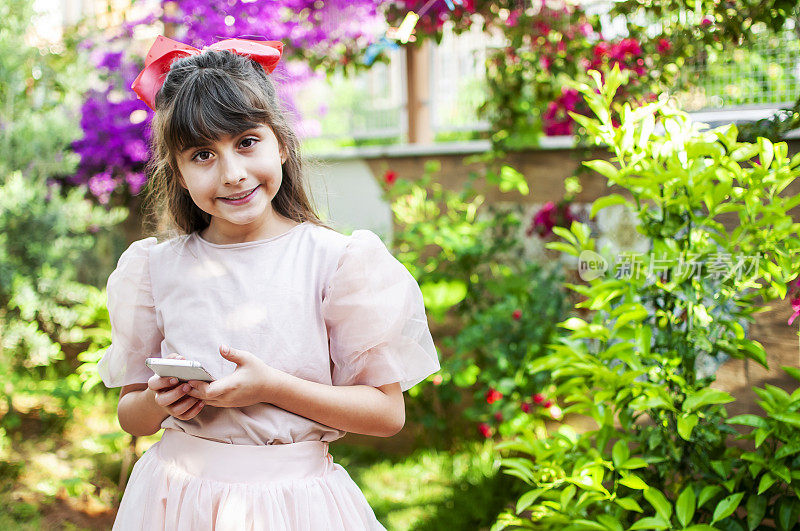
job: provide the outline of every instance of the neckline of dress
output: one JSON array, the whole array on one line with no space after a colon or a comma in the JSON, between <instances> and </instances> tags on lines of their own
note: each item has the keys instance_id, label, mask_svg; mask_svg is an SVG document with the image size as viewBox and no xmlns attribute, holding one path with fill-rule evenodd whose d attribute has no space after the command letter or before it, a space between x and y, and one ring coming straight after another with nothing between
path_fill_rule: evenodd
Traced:
<instances>
[{"instance_id":1,"label":"neckline of dress","mask_svg":"<svg viewBox=\"0 0 800 531\"><path fill-rule=\"evenodd\" d=\"M197 240L208 246L216 248L238 248L259 245L275 241L276 240L295 232L300 228L308 224L308 221L304 221L282 233L272 237L264 239L242 242L226 244L218 244L210 242L201 237L198 231L194 232L193 234Z\"/></svg>"}]
</instances>

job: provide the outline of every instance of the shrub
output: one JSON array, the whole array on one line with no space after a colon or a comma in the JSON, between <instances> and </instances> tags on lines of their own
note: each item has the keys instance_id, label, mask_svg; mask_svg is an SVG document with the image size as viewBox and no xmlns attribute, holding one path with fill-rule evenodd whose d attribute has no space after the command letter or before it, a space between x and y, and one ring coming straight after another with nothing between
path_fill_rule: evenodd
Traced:
<instances>
[{"instance_id":1,"label":"shrub","mask_svg":"<svg viewBox=\"0 0 800 531\"><path fill-rule=\"evenodd\" d=\"M627 77L616 68L605 76L593 71L596 87L576 85L597 118L573 115L596 142L606 144L616 157L584 163L627 191L627 195L612 194L595 201L591 212L620 203L636 211L643 232L651 242L650 267L636 275L637 256L626 256L617 267L584 275L585 283L568 286L586 299L576 306L593 311L589 319L571 317L560 324L567 334L549 346L551 352L535 363L534 372L550 371L565 412L591 417L598 428L579 434L567 425L541 439L531 431L503 446L514 454L504 460L508 471L533 487L519 498L515 510L500 517L493 529L516 525L539 529L793 529L800 513L800 436L797 431L800 391L791 395L771 386L759 391L766 417L741 416L727 421L724 405L734 398L710 386L715 376L700 377L695 364L700 353L748 358L766 366L766 355L760 343L746 337L741 323L757 311L758 299L784 298L788 281L796 275L799 225L786 212L800 203L800 197L779 195L797 176L800 157L787 158L787 145L759 138L757 144L738 143L735 125L704 131L664 99L636 108L612 108L613 95ZM595 252L595 241L586 225L574 221L570 229L553 229L564 240L548 246L578 256L581 264L609 259ZM729 423L751 424L756 450L749 453L727 443L735 432ZM732 256L754 257L746 269L730 266ZM729 231L721 221L727 212L738 216L738 226ZM663 136L654 135L657 125L664 128ZM698 278L696 264L707 276Z\"/></svg>"}]
</instances>

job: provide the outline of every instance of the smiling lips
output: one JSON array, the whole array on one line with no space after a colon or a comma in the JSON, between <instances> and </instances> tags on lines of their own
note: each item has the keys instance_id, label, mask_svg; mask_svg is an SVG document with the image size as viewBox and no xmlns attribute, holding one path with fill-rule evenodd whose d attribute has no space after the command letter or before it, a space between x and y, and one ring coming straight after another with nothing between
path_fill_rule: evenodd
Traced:
<instances>
[{"instance_id":1,"label":"smiling lips","mask_svg":"<svg viewBox=\"0 0 800 531\"><path fill-rule=\"evenodd\" d=\"M243 198L250 195L258 186L254 188L240 193L232 196L223 197L220 199L235 200L241 199Z\"/></svg>"}]
</instances>

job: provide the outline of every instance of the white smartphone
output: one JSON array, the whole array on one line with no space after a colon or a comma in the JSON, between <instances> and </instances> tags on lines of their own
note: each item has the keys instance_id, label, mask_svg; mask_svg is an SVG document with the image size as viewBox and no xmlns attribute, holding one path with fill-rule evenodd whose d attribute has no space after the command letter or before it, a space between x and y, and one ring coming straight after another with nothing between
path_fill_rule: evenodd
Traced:
<instances>
[{"instance_id":1,"label":"white smartphone","mask_svg":"<svg viewBox=\"0 0 800 531\"><path fill-rule=\"evenodd\" d=\"M147 358L145 362L148 368L161 377L173 377L177 378L181 381L197 380L210 382L215 380L202 366L200 362L189 360L184 360L168 358Z\"/></svg>"}]
</instances>

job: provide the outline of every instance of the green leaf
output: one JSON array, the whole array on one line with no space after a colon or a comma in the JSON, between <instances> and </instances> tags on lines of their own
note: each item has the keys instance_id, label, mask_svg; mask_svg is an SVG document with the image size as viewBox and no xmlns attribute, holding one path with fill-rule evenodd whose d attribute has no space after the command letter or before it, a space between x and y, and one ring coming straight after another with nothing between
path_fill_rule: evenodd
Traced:
<instances>
[{"instance_id":1,"label":"green leaf","mask_svg":"<svg viewBox=\"0 0 800 531\"><path fill-rule=\"evenodd\" d=\"M597 514L597 520L604 525L606 530L615 531L625 531L619 520L610 515L606 514Z\"/></svg>"},{"instance_id":2,"label":"green leaf","mask_svg":"<svg viewBox=\"0 0 800 531\"><path fill-rule=\"evenodd\" d=\"M673 509L672 505L669 501L663 494L661 491L655 488L648 488L643 493L645 498L655 509L658 514L668 523L672 515Z\"/></svg>"},{"instance_id":3,"label":"green leaf","mask_svg":"<svg viewBox=\"0 0 800 531\"><path fill-rule=\"evenodd\" d=\"M800 369L799 369L795 367L785 366L780 367L789 374L789 375L798 380L800 380ZM797 154L800 155L800 153Z\"/></svg>"},{"instance_id":4,"label":"green leaf","mask_svg":"<svg viewBox=\"0 0 800 531\"><path fill-rule=\"evenodd\" d=\"M620 484L628 487L632 489L642 490L650 488L648 486L641 478L634 474L625 477L620 480Z\"/></svg>"},{"instance_id":5,"label":"green leaf","mask_svg":"<svg viewBox=\"0 0 800 531\"><path fill-rule=\"evenodd\" d=\"M522 195L528 195L529 189L526 180L522 174L511 166L505 165L501 167L500 176L500 180L499 187L502 192L508 192L515 189Z\"/></svg>"},{"instance_id":6,"label":"green leaf","mask_svg":"<svg viewBox=\"0 0 800 531\"><path fill-rule=\"evenodd\" d=\"M708 485L702 489L698 498L697 508L702 507L705 503L722 491L721 487L714 485Z\"/></svg>"},{"instance_id":7,"label":"green leaf","mask_svg":"<svg viewBox=\"0 0 800 531\"><path fill-rule=\"evenodd\" d=\"M742 425L760 428L767 428L767 423L765 419L756 415L748 414L743 414L728 419L726 423L733 424Z\"/></svg>"},{"instance_id":8,"label":"green leaf","mask_svg":"<svg viewBox=\"0 0 800 531\"><path fill-rule=\"evenodd\" d=\"M779 529L786 530L792 529L795 523L797 523L797 515L794 514L797 501L784 498L780 503L777 512L777 518L779 525Z\"/></svg>"},{"instance_id":9,"label":"green leaf","mask_svg":"<svg viewBox=\"0 0 800 531\"><path fill-rule=\"evenodd\" d=\"M583 164L599 173L611 181L615 181L619 174L619 169L607 161L603 160L594 160L590 161L584 161Z\"/></svg>"},{"instance_id":10,"label":"green leaf","mask_svg":"<svg viewBox=\"0 0 800 531\"><path fill-rule=\"evenodd\" d=\"M690 394L684 402L682 407L683 411L689 413L694 411L705 405L712 404L722 404L734 401L734 398L726 392L708 387L702 389L695 393Z\"/></svg>"},{"instance_id":11,"label":"green leaf","mask_svg":"<svg viewBox=\"0 0 800 531\"><path fill-rule=\"evenodd\" d=\"M686 527L693 517L695 512L696 497L693 489L691 485L687 485L686 487L679 496L676 503L676 511L677 517L682 526Z\"/></svg>"},{"instance_id":12,"label":"green leaf","mask_svg":"<svg viewBox=\"0 0 800 531\"><path fill-rule=\"evenodd\" d=\"M774 419L791 425L795 427L800 427L800 414L796 413L772 413L770 416Z\"/></svg>"},{"instance_id":13,"label":"green leaf","mask_svg":"<svg viewBox=\"0 0 800 531\"><path fill-rule=\"evenodd\" d=\"M624 509L629 511L633 511L641 513L643 510L635 499L628 497L623 498L618 498L614 500L618 505Z\"/></svg>"},{"instance_id":14,"label":"green leaf","mask_svg":"<svg viewBox=\"0 0 800 531\"><path fill-rule=\"evenodd\" d=\"M775 457L777 459L781 459L787 456L792 455L800 451L800 442L796 442L784 445L776 452Z\"/></svg>"},{"instance_id":15,"label":"green leaf","mask_svg":"<svg viewBox=\"0 0 800 531\"><path fill-rule=\"evenodd\" d=\"M757 494L761 494L767 490L776 482L777 478L766 472L762 478L759 483Z\"/></svg>"},{"instance_id":16,"label":"green leaf","mask_svg":"<svg viewBox=\"0 0 800 531\"><path fill-rule=\"evenodd\" d=\"M766 169L769 168L772 162L774 154L773 146L772 142L768 139L763 137L758 137L757 140L760 151L760 163L762 167Z\"/></svg>"},{"instance_id":17,"label":"green leaf","mask_svg":"<svg viewBox=\"0 0 800 531\"><path fill-rule=\"evenodd\" d=\"M669 522L665 522L660 516L656 517L649 517L639 520L632 525L629 529L629 531L640 530L638 529L647 530L658 530L667 529L670 527Z\"/></svg>"},{"instance_id":18,"label":"green leaf","mask_svg":"<svg viewBox=\"0 0 800 531\"><path fill-rule=\"evenodd\" d=\"M699 420L698 416L693 414L685 416L682 415L678 417L677 424L678 435L686 441L690 440L692 432L694 428L697 424Z\"/></svg>"},{"instance_id":19,"label":"green leaf","mask_svg":"<svg viewBox=\"0 0 800 531\"><path fill-rule=\"evenodd\" d=\"M602 209L613 205L624 204L628 205L629 203L627 199L618 194L611 194L598 198L593 202L590 213L590 219L594 219L597 212Z\"/></svg>"},{"instance_id":20,"label":"green leaf","mask_svg":"<svg viewBox=\"0 0 800 531\"><path fill-rule=\"evenodd\" d=\"M755 448L759 448L764 441L773 431L773 429L768 429L770 430L759 428L753 432L755 436L754 438Z\"/></svg>"},{"instance_id":21,"label":"green leaf","mask_svg":"<svg viewBox=\"0 0 800 531\"><path fill-rule=\"evenodd\" d=\"M747 523L749 531L753 531L762 521L766 513L768 499L764 496L755 495L751 495L748 499L746 506L747 518Z\"/></svg>"},{"instance_id":22,"label":"green leaf","mask_svg":"<svg viewBox=\"0 0 800 531\"><path fill-rule=\"evenodd\" d=\"M635 457L627 460L622 464L621 469L634 469L643 468L648 466L648 462L641 458Z\"/></svg>"},{"instance_id":23,"label":"green leaf","mask_svg":"<svg viewBox=\"0 0 800 531\"><path fill-rule=\"evenodd\" d=\"M607 527L599 523L588 520L582 519L577 519L572 522L571 529L578 530L589 530L608 531Z\"/></svg>"},{"instance_id":24,"label":"green leaf","mask_svg":"<svg viewBox=\"0 0 800 531\"><path fill-rule=\"evenodd\" d=\"M523 494L518 500L516 506L516 514L519 514L530 506L541 494L547 490L543 488L536 488L538 489L531 490Z\"/></svg>"},{"instance_id":25,"label":"green leaf","mask_svg":"<svg viewBox=\"0 0 800 531\"><path fill-rule=\"evenodd\" d=\"M745 493L741 492L739 493L731 494L725 498L717 505L712 518L712 524L729 516L735 511L739 504Z\"/></svg>"},{"instance_id":26,"label":"green leaf","mask_svg":"<svg viewBox=\"0 0 800 531\"><path fill-rule=\"evenodd\" d=\"M457 280L447 281L446 279L438 282L426 282L419 286L427 308L435 312L444 312L465 299L467 292L467 287L464 281Z\"/></svg>"},{"instance_id":27,"label":"green leaf","mask_svg":"<svg viewBox=\"0 0 800 531\"><path fill-rule=\"evenodd\" d=\"M622 464L628 459L629 455L629 449L626 441L622 440L618 440L614 445L612 451L612 458L615 468L622 468Z\"/></svg>"}]
</instances>

